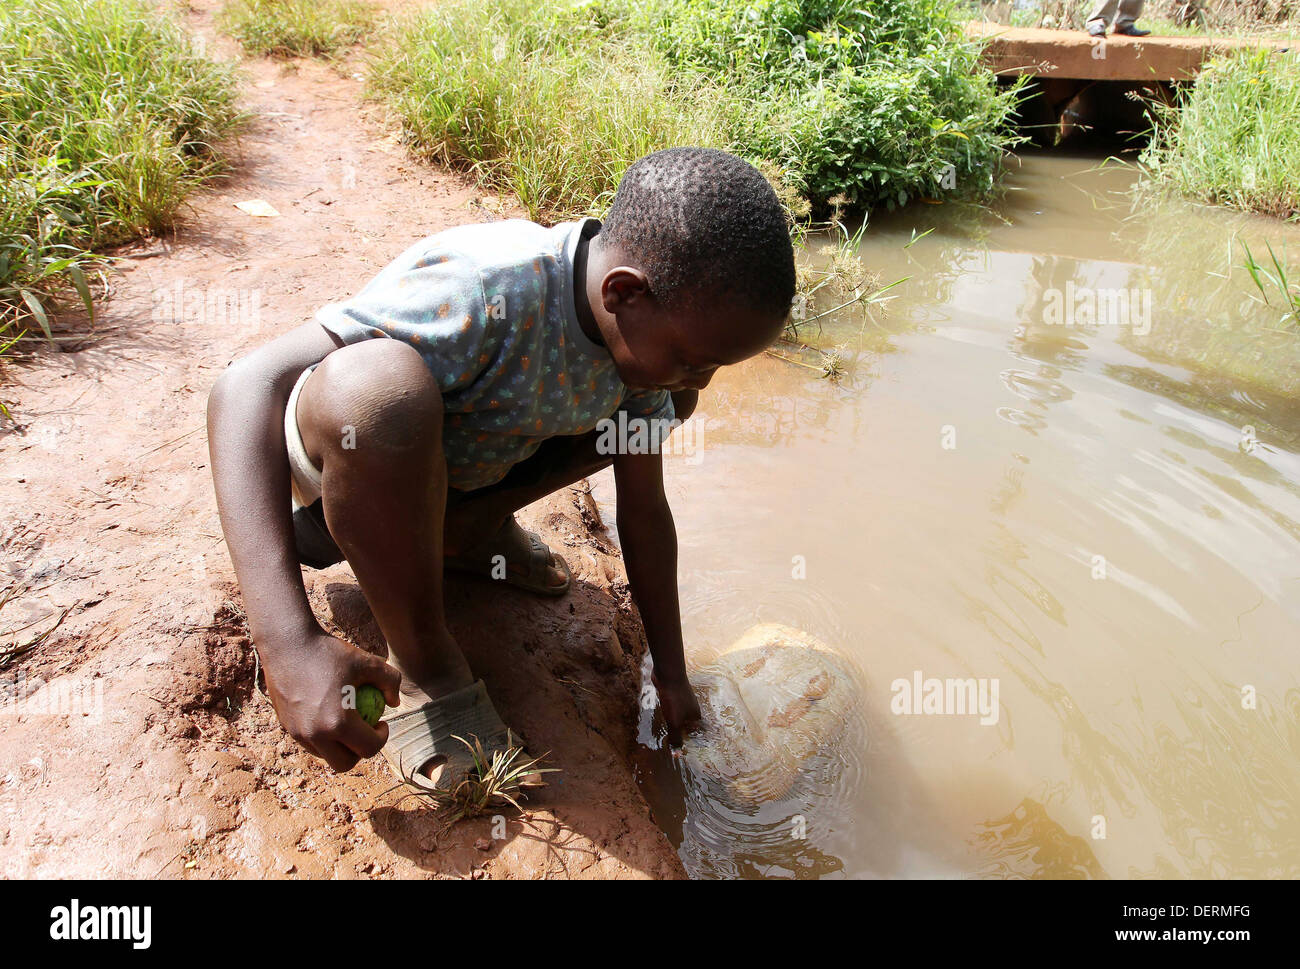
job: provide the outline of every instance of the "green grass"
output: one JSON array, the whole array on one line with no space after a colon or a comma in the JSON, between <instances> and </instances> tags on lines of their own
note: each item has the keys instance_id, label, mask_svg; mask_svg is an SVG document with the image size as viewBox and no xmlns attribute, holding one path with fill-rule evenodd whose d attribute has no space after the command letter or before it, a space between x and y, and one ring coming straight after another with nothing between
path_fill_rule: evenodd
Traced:
<instances>
[{"instance_id":1,"label":"green grass","mask_svg":"<svg viewBox=\"0 0 1300 969\"><path fill-rule=\"evenodd\" d=\"M48 334L48 315L61 296L71 294L89 303L85 271L96 263L91 251L169 229L186 198L204 179L221 170L224 162L214 146L240 123L234 80L227 70L197 55L180 29L137 0L0 0L0 348L36 324Z\"/></svg>"},{"instance_id":2,"label":"green grass","mask_svg":"<svg viewBox=\"0 0 1300 969\"><path fill-rule=\"evenodd\" d=\"M543 767L543 758L531 758L523 747L514 745L512 736L508 736L506 747L488 752L477 735L472 742L456 736L469 750L473 764L467 774L445 790L421 792L437 809L445 830L460 820L477 817L491 810L498 810L507 806L522 813L521 800L527 799L526 791L546 786L541 774L559 772L558 768Z\"/></svg>"},{"instance_id":3,"label":"green grass","mask_svg":"<svg viewBox=\"0 0 1300 969\"><path fill-rule=\"evenodd\" d=\"M374 5L358 0L232 0L223 6L217 21L223 30L239 41L245 52L251 55L280 57L307 56L327 57L364 39L374 29L378 11Z\"/></svg>"},{"instance_id":4,"label":"green grass","mask_svg":"<svg viewBox=\"0 0 1300 969\"><path fill-rule=\"evenodd\" d=\"M1292 299L1300 299L1295 270L1286 268L1292 253L1287 237L1292 234L1285 225L1270 220L1239 215L1210 207L1169 205L1167 200L1151 199L1151 204L1164 204L1167 216L1145 220L1132 260L1139 267L1127 285L1149 289L1156 314L1149 335L1124 337L1127 344L1146 355L1191 370L1208 380L1225 381L1248 388L1255 397L1300 398L1300 325L1288 317ZM1284 417L1278 416L1274 423L1286 424Z\"/></svg>"},{"instance_id":5,"label":"green grass","mask_svg":"<svg viewBox=\"0 0 1300 969\"><path fill-rule=\"evenodd\" d=\"M635 159L665 145L728 146L732 117L742 109L730 92L706 83L682 87L662 58L626 34L577 17L552 16L529 0L450 0L400 24L393 42L380 46L371 76L372 88L399 112L414 150L445 166L470 170L487 189L515 194L534 220L597 212L607 207L622 171Z\"/></svg>"},{"instance_id":6,"label":"green grass","mask_svg":"<svg viewBox=\"0 0 1300 969\"><path fill-rule=\"evenodd\" d=\"M976 68L976 49L960 40L946 0L591 0L579 3L543 3L537 0L447 0L404 21L377 51L371 89L397 109L413 147L445 165L471 170L488 188L515 193L534 219L602 211L627 164L654 149L687 144L730 149L773 172L776 180L823 211L841 203L856 208L893 207L918 197L942 195L945 172L957 183L953 195L980 196L992 190L999 154L1015 140L1004 125L1014 95L998 91L992 77Z\"/></svg>"},{"instance_id":7,"label":"green grass","mask_svg":"<svg viewBox=\"0 0 1300 969\"><path fill-rule=\"evenodd\" d=\"M1248 50L1223 57L1205 68L1182 104L1159 111L1152 141L1142 158L1157 182L1189 198L1285 218L1300 217L1300 92L1300 55Z\"/></svg>"},{"instance_id":8,"label":"green grass","mask_svg":"<svg viewBox=\"0 0 1300 969\"><path fill-rule=\"evenodd\" d=\"M1300 327L1300 283L1288 269L1282 258L1275 252L1271 244L1266 242L1269 259L1268 265L1259 263L1248 244L1242 241L1245 257L1244 266L1258 291L1265 305L1279 307L1283 313L1281 323Z\"/></svg>"}]
</instances>

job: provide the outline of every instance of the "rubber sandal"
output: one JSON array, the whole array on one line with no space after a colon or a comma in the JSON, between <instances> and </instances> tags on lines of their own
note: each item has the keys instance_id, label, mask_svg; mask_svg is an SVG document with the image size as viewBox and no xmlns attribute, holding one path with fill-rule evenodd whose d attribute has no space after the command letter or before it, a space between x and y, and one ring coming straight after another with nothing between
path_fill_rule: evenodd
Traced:
<instances>
[{"instance_id":1,"label":"rubber sandal","mask_svg":"<svg viewBox=\"0 0 1300 969\"><path fill-rule=\"evenodd\" d=\"M489 698L483 681L478 679L474 684L429 702L414 710L392 713L381 718L389 725L389 737L382 751L384 758L400 779L410 786L429 792L445 792L454 788L475 765L470 750L458 737L472 744L477 737L489 755L494 751L519 745L519 741L503 723ZM422 768L438 756L446 760L436 783L420 772Z\"/></svg>"},{"instance_id":2,"label":"rubber sandal","mask_svg":"<svg viewBox=\"0 0 1300 969\"><path fill-rule=\"evenodd\" d=\"M527 564L506 561L506 575L501 580L512 586L544 596L557 597L564 595L571 586L571 572L563 557L553 552L547 544L534 532L521 528L531 544ZM493 578L492 553L489 540L472 552L444 558L444 569L474 575L485 578ZM564 582L558 585L551 585L546 582L547 566L553 563L564 573Z\"/></svg>"}]
</instances>

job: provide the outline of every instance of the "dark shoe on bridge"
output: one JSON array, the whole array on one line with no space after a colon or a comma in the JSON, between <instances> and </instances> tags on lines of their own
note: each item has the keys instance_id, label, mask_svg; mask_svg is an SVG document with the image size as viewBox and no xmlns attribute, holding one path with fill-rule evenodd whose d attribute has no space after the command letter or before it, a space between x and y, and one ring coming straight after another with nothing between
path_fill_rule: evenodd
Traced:
<instances>
[{"instance_id":1,"label":"dark shoe on bridge","mask_svg":"<svg viewBox=\"0 0 1300 969\"><path fill-rule=\"evenodd\" d=\"M1151 31L1138 28L1132 25L1125 25L1127 26L1116 27L1113 33L1127 36L1140 37L1149 35Z\"/></svg>"}]
</instances>

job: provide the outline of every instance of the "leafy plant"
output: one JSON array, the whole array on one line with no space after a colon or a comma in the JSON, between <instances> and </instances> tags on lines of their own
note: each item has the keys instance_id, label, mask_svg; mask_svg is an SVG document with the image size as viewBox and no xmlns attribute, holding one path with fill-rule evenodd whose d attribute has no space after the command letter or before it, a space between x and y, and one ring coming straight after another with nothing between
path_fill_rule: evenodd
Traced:
<instances>
[{"instance_id":1,"label":"leafy plant","mask_svg":"<svg viewBox=\"0 0 1300 969\"><path fill-rule=\"evenodd\" d=\"M977 67L978 47L961 39L951 3L940 0L640 0L634 15L652 44L681 69L728 77L751 105L736 136L745 153L773 160L792 174L796 187L820 208L839 195L855 208L895 207L917 198L948 194L978 197L992 189L999 155L1016 140L1005 124L1016 97L1015 90L1000 92L993 76Z\"/></svg>"},{"instance_id":2,"label":"leafy plant","mask_svg":"<svg viewBox=\"0 0 1300 969\"><path fill-rule=\"evenodd\" d=\"M582 213L598 214L607 207L624 169L640 156L669 145L729 146L730 117L741 110L730 91L713 83L682 84L661 57L589 6L551 8L534 0L447 0L402 22L391 40L381 45L372 70L372 89L397 109L413 147L438 163L470 171L488 189L515 194L534 219L563 218Z\"/></svg>"}]
</instances>

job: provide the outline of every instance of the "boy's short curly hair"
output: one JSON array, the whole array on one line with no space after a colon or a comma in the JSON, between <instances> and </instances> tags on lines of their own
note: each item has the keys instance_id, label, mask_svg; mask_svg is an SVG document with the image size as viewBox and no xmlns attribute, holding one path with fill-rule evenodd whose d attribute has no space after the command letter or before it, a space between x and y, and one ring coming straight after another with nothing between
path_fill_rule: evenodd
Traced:
<instances>
[{"instance_id":1,"label":"boy's short curly hair","mask_svg":"<svg viewBox=\"0 0 1300 969\"><path fill-rule=\"evenodd\" d=\"M795 294L795 266L787 215L767 179L747 161L722 150L693 147L679 147L657 151L634 162L623 175L600 235L638 262L649 278L652 291L667 308L730 300L757 314L785 319Z\"/></svg>"}]
</instances>

